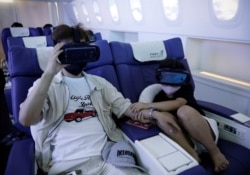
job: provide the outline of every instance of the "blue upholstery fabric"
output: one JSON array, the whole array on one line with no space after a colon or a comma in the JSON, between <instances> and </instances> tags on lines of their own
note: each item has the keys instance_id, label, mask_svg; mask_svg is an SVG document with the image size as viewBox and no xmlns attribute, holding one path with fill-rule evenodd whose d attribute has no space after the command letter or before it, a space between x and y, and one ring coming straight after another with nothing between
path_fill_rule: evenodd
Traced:
<instances>
[{"instance_id":1,"label":"blue upholstery fabric","mask_svg":"<svg viewBox=\"0 0 250 175\"><path fill-rule=\"evenodd\" d=\"M1 35L1 39L3 47L3 48L5 55L7 61L8 59L8 48L7 39L10 37L12 37L10 30L10 28L4 28L2 31ZM28 28L29 30L29 36L40 36L43 34L41 34L39 29L30 27Z\"/></svg>"},{"instance_id":2,"label":"blue upholstery fabric","mask_svg":"<svg viewBox=\"0 0 250 175\"><path fill-rule=\"evenodd\" d=\"M38 62L36 58L36 50L33 48L27 48L15 46L10 49L10 51L9 70L11 79L11 84L12 82L11 89L12 107L15 126L21 130L26 132L26 133L30 134L30 132L29 127L25 127L20 124L18 119L19 113L19 107L20 105L24 100L26 98L29 87L31 87L34 81L41 76L42 72L42 71L39 66ZM29 64L24 64L24 63L28 63Z\"/></svg>"},{"instance_id":3,"label":"blue upholstery fabric","mask_svg":"<svg viewBox=\"0 0 250 175\"><path fill-rule=\"evenodd\" d=\"M96 32L98 33L94 33L94 35L96 40L102 40L102 36L100 32Z\"/></svg>"},{"instance_id":4,"label":"blue upholstery fabric","mask_svg":"<svg viewBox=\"0 0 250 175\"><path fill-rule=\"evenodd\" d=\"M52 27L46 27L41 30L43 30L43 34L46 36L50 36L52 34L53 28L54 27L50 28Z\"/></svg>"},{"instance_id":5,"label":"blue upholstery fabric","mask_svg":"<svg viewBox=\"0 0 250 175\"><path fill-rule=\"evenodd\" d=\"M130 98L132 102L138 101L139 96L144 88L151 84L156 83L156 78L155 72L158 67L159 61L155 61L141 62L137 61L134 57L131 45L128 43L123 43L114 41L110 42L110 46L114 59L114 63L116 70L121 90L125 97ZM172 58L183 59L184 57L184 53L182 45L180 38L172 38L174 39L165 40L164 43L168 58Z\"/></svg>"},{"instance_id":6,"label":"blue upholstery fabric","mask_svg":"<svg viewBox=\"0 0 250 175\"><path fill-rule=\"evenodd\" d=\"M105 40L99 40L94 43L100 48L100 57L98 61L88 63L85 69L86 72L91 74L98 75L104 78L114 85L119 91L120 89L119 84L113 64L113 59L112 55L108 42Z\"/></svg>"},{"instance_id":7,"label":"blue upholstery fabric","mask_svg":"<svg viewBox=\"0 0 250 175\"><path fill-rule=\"evenodd\" d=\"M131 46L129 43L115 42L110 42L110 45L114 60L115 67L117 75L121 90L125 97L129 98L134 102L138 101L138 98L142 90L149 85L155 82L155 70L158 66L158 62L139 62L135 60ZM218 145L221 150L230 161L230 165L227 170L220 174L227 175L232 175L236 174L245 175L250 175L250 150L235 143L221 139L219 139ZM159 133L159 129L155 127L146 130L130 126L123 121L120 121L119 124L121 128L132 141L138 140L150 137L155 135ZM167 57L174 57L181 60L187 68L189 70L187 59L185 59L181 41L178 37L173 39L163 41L167 51ZM185 171L180 174L182 175L211 175L215 174L213 170L213 164L207 152L202 155L202 160L201 164L197 166ZM211 112L214 112L224 117L229 118L229 115L234 114L235 111L210 103L199 101L200 105ZM192 79L193 87L194 85L193 81Z\"/></svg>"},{"instance_id":8,"label":"blue upholstery fabric","mask_svg":"<svg viewBox=\"0 0 250 175\"><path fill-rule=\"evenodd\" d=\"M156 78L155 72L158 67L159 61L138 62L134 57L131 45L129 43L125 43L113 41L109 43L113 55L115 67L121 91L125 97L129 98L133 102L137 102L141 93L143 89L149 85L156 83ZM157 127L153 127L149 129L145 132L145 130L140 128L134 127L127 124L123 121L119 121L119 125L123 131L132 141L144 139L158 134L160 132ZM167 52L168 57L174 57L172 58L182 59L184 58L184 54L181 40L178 37L173 39L167 40L164 41L165 48Z\"/></svg>"},{"instance_id":9,"label":"blue upholstery fabric","mask_svg":"<svg viewBox=\"0 0 250 175\"><path fill-rule=\"evenodd\" d=\"M22 38L24 37L9 37L7 40L8 49L9 48L15 46L25 47L24 43ZM47 48L49 46L53 46L54 44L53 40L52 40L51 36L43 36L46 37L46 44ZM36 37L35 35L34 37Z\"/></svg>"},{"instance_id":10,"label":"blue upholstery fabric","mask_svg":"<svg viewBox=\"0 0 250 175\"><path fill-rule=\"evenodd\" d=\"M113 55L115 68L117 73L118 79L120 85L121 91L125 97L130 99L133 103L134 102L138 101L138 98L142 90L147 86L156 82L155 75L155 70L156 70L158 66L158 62L149 62L141 63L134 59L132 49L129 43L123 43L112 41L114 42L110 42L110 47Z\"/></svg>"},{"instance_id":11,"label":"blue upholstery fabric","mask_svg":"<svg viewBox=\"0 0 250 175\"><path fill-rule=\"evenodd\" d=\"M33 138L29 138L24 140L18 141L15 142L11 150L10 155L8 161L8 165L6 168L5 175L19 175L17 174L24 175L32 175L36 174L34 168L35 159L34 148L34 143L32 139Z\"/></svg>"}]
</instances>

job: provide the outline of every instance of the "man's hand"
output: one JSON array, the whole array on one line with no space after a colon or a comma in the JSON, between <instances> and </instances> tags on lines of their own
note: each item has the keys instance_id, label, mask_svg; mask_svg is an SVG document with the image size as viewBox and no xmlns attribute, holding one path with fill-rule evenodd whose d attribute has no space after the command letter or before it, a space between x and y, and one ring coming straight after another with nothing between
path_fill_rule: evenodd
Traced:
<instances>
[{"instance_id":1,"label":"man's hand","mask_svg":"<svg viewBox=\"0 0 250 175\"><path fill-rule=\"evenodd\" d=\"M56 44L53 50L53 52L50 58L49 59L45 72L47 74L49 74L53 76L59 72L63 67L67 66L68 65L63 65L59 63L58 63L57 59L59 55L64 51L60 49L63 47L64 43L59 43L57 44Z\"/></svg>"},{"instance_id":2,"label":"man's hand","mask_svg":"<svg viewBox=\"0 0 250 175\"><path fill-rule=\"evenodd\" d=\"M142 123L154 123L154 120L150 120L148 117L148 114L149 110L148 109L144 109L142 110L136 114L134 120L139 121Z\"/></svg>"},{"instance_id":3,"label":"man's hand","mask_svg":"<svg viewBox=\"0 0 250 175\"><path fill-rule=\"evenodd\" d=\"M144 109L150 108L150 107L149 103L145 103L137 102L138 103L133 103L131 106L131 110L136 113L137 113Z\"/></svg>"}]
</instances>

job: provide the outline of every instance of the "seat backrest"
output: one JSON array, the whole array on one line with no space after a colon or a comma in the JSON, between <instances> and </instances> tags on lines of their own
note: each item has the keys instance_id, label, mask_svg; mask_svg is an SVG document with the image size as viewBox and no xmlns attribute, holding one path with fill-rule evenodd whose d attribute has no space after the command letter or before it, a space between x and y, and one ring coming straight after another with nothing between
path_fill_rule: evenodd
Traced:
<instances>
[{"instance_id":1,"label":"seat backrest","mask_svg":"<svg viewBox=\"0 0 250 175\"><path fill-rule=\"evenodd\" d=\"M16 127L22 131L27 132L25 133L30 134L30 132L29 127L25 127L20 124L18 119L19 115L19 109L20 105L25 99L27 95L28 90L33 84L33 82L41 76L43 72L38 63L36 49L34 48L28 48L16 46L12 46L14 47L10 48L9 71L11 79L11 96L14 124Z\"/></svg>"},{"instance_id":2,"label":"seat backrest","mask_svg":"<svg viewBox=\"0 0 250 175\"><path fill-rule=\"evenodd\" d=\"M18 27L10 28L12 27L8 27L3 29L1 35L1 39L3 47L4 52L6 57L6 60L8 60L8 50L7 39L10 37L19 37L36 36L40 36L42 35L39 29L30 27L27 28L23 27Z\"/></svg>"},{"instance_id":3,"label":"seat backrest","mask_svg":"<svg viewBox=\"0 0 250 175\"><path fill-rule=\"evenodd\" d=\"M104 78L114 85L119 91L120 89L120 88L116 73L113 62L113 59L111 51L108 43L107 40L98 40L94 43L100 48L100 57L98 61L88 63L85 69L86 72L91 74L98 75Z\"/></svg>"},{"instance_id":4,"label":"seat backrest","mask_svg":"<svg viewBox=\"0 0 250 175\"><path fill-rule=\"evenodd\" d=\"M110 42L110 46L114 61L114 64L118 79L121 91L123 95L131 100L131 102L138 102L141 92L148 86L157 82L156 79L156 71L159 65L159 61L162 59L171 58L175 58L181 60L187 67L187 61L184 56L183 46L180 38L172 38L174 39L163 40L165 41L156 42L156 46L161 46L159 47L154 46L155 42L147 42L137 43L139 46L143 56L146 55L143 53L147 52L146 56L148 60L146 61L138 58L137 53L134 53L134 48L131 43L126 43L114 41ZM159 128L155 127L149 128L146 132L139 128L131 126L120 120L119 126L122 130L132 141L139 140L151 137L156 135L160 132ZM153 47L153 49L150 48ZM152 57L153 61L151 59Z\"/></svg>"},{"instance_id":5,"label":"seat backrest","mask_svg":"<svg viewBox=\"0 0 250 175\"><path fill-rule=\"evenodd\" d=\"M34 36L30 37L10 37L7 39L8 51L8 58L10 59L11 56L10 51L12 47L16 47L17 46L22 47L33 48L42 47L46 47L53 46L54 44L50 36ZM12 115L12 106L10 105L11 103L11 91L10 89L6 89L5 91L5 95L8 102L8 106L10 114Z\"/></svg>"},{"instance_id":6,"label":"seat backrest","mask_svg":"<svg viewBox=\"0 0 250 175\"><path fill-rule=\"evenodd\" d=\"M43 34L46 36L50 36L51 35L54 28L55 27L46 27L41 30L43 30Z\"/></svg>"},{"instance_id":7,"label":"seat backrest","mask_svg":"<svg viewBox=\"0 0 250 175\"><path fill-rule=\"evenodd\" d=\"M151 84L156 83L156 69L158 68L159 60L142 62L135 58L135 54L132 47L130 43L124 43L115 41L111 41L110 45L114 60L115 68L116 70L121 91L125 97L129 98L133 102L137 102L139 98L140 94L144 88ZM179 59L184 61L184 53L182 43L180 38L174 38L172 39L164 40L163 42L166 53L166 58L174 58ZM144 52L148 49L146 48L139 48ZM152 56L156 56L156 53L152 53L151 52ZM162 54L162 50L158 53Z\"/></svg>"},{"instance_id":8,"label":"seat backrest","mask_svg":"<svg viewBox=\"0 0 250 175\"><path fill-rule=\"evenodd\" d=\"M102 36L100 32L96 32L95 34L94 32L95 40L102 40Z\"/></svg>"},{"instance_id":9,"label":"seat backrest","mask_svg":"<svg viewBox=\"0 0 250 175\"><path fill-rule=\"evenodd\" d=\"M9 70L10 74L12 87L11 86L12 105L13 115L15 126L21 130L26 132L26 133L30 134L29 127L24 127L20 124L18 119L19 115L19 109L20 105L25 99L28 93L28 89L32 86L34 81L42 75L43 71L41 67L45 67L39 64L37 51L45 48L28 48L16 46L13 46L10 50ZM89 63L86 67L86 72L93 74L98 75L105 78L118 88L119 86L115 71L113 64L113 60L111 52L109 46L108 42L104 40L101 40L96 42L100 49L100 57L98 61Z\"/></svg>"}]
</instances>

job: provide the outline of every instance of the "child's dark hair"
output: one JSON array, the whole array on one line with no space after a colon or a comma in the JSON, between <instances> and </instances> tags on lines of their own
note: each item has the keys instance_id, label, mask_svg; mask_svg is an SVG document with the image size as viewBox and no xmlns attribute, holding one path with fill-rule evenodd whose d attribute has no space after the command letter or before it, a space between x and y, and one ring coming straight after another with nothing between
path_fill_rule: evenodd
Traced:
<instances>
[{"instance_id":1,"label":"child's dark hair","mask_svg":"<svg viewBox=\"0 0 250 175\"><path fill-rule=\"evenodd\" d=\"M186 70L185 66L177 59L175 58L168 58L164 60L159 63L159 67L160 69L165 68L175 69L182 70Z\"/></svg>"}]
</instances>

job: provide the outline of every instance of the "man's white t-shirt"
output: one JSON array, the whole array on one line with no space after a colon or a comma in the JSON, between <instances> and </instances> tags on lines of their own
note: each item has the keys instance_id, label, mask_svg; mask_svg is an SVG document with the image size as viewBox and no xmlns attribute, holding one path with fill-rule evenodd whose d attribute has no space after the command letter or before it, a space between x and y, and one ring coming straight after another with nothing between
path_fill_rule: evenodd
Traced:
<instances>
[{"instance_id":1,"label":"man's white t-shirt","mask_svg":"<svg viewBox=\"0 0 250 175\"><path fill-rule=\"evenodd\" d=\"M52 164L62 161L72 160L94 156L101 155L101 151L105 144L107 140L107 136L97 116L91 116L84 118L79 122L75 120L69 121L63 120L58 129L56 136L52 142L51 145L53 149L52 154ZM71 113L73 113L77 110L83 111L88 108L93 108L93 106L90 97L90 88L85 78L84 77L78 78L74 78L64 77L65 83L68 85L70 94L69 104L66 111L65 115Z\"/></svg>"}]
</instances>

